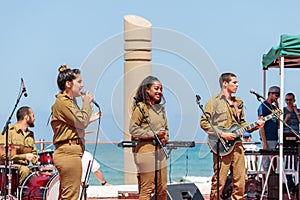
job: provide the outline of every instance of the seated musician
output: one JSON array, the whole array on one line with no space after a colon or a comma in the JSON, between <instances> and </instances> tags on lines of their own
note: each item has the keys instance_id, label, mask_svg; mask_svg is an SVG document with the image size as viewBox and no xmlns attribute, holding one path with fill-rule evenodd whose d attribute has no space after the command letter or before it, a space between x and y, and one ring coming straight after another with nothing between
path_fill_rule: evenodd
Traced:
<instances>
[{"instance_id":1,"label":"seated musician","mask_svg":"<svg viewBox=\"0 0 300 200\"><path fill-rule=\"evenodd\" d=\"M17 120L16 124L9 126L8 131L8 144L11 144L12 149L11 154L11 159L13 162L13 166L17 166L19 173L19 185L23 185L22 184L26 177L30 174L29 163L37 164L38 160L37 152L35 144L34 133L27 128L34 127L34 123L35 119L33 110L30 107L24 106L17 110L16 116ZM6 144L6 133L2 133L4 134L0 134L0 143ZM1 156L1 164L5 164L5 151Z\"/></svg>"}]
</instances>

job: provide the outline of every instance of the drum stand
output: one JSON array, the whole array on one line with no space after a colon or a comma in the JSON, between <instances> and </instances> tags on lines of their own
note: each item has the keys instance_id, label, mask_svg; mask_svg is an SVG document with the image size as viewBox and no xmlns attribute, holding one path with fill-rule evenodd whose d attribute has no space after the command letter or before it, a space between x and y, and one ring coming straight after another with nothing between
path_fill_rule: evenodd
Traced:
<instances>
[{"instance_id":1,"label":"drum stand","mask_svg":"<svg viewBox=\"0 0 300 200\"><path fill-rule=\"evenodd\" d=\"M18 198L17 196L13 196L12 193L12 169L11 171L12 162L11 158L12 152L12 144L9 144L7 150L8 148L8 154L6 154L8 158L9 159L5 159L9 162L5 162L5 166L4 173L5 175L3 189L4 187L3 196L0 196L0 199L3 200L1 199L13 200L17 200ZM8 169L8 174L7 172ZM18 196L18 191L17 194Z\"/></svg>"},{"instance_id":2,"label":"drum stand","mask_svg":"<svg viewBox=\"0 0 300 200\"><path fill-rule=\"evenodd\" d=\"M11 151L12 153L12 144L9 144L8 147L8 152L9 152L8 156L9 154L8 158L9 162L8 160L8 172L7 176L8 182L8 192L7 196L8 198L6 199L11 200L17 200L17 197L13 196L12 193L12 172L11 168L12 164L11 155L12 155ZM18 192L17 193L18 195Z\"/></svg>"}]
</instances>

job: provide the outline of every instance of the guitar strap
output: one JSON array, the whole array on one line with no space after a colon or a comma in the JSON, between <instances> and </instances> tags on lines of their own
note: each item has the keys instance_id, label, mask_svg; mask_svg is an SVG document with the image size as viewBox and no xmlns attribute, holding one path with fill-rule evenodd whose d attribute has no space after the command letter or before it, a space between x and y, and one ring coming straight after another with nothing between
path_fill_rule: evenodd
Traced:
<instances>
[{"instance_id":1,"label":"guitar strap","mask_svg":"<svg viewBox=\"0 0 300 200\"><path fill-rule=\"evenodd\" d=\"M236 100L235 97L232 97L233 106L234 106L236 112L236 116L239 123L240 121L240 119L238 109L238 105Z\"/></svg>"}]
</instances>

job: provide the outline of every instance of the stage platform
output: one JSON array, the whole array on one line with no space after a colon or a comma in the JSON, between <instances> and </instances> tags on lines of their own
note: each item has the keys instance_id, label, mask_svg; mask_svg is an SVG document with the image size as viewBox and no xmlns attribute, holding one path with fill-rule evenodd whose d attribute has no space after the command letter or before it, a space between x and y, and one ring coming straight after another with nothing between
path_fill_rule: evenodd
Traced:
<instances>
[{"instance_id":1,"label":"stage platform","mask_svg":"<svg viewBox=\"0 0 300 200\"><path fill-rule=\"evenodd\" d=\"M116 185L112 186L90 186L87 190L87 192L88 200L97 200L101 199L106 200L112 200L121 199L134 200L138 199L138 190L137 185ZM201 194L205 200L209 200L210 186L210 184L195 184L198 188L201 193ZM283 196L283 200L287 200L289 195L285 194ZM297 199L295 195L293 195L291 200L295 200ZM268 200L267 196L266 198L265 196L264 200ZM256 198L251 198L251 200L253 200Z\"/></svg>"}]
</instances>

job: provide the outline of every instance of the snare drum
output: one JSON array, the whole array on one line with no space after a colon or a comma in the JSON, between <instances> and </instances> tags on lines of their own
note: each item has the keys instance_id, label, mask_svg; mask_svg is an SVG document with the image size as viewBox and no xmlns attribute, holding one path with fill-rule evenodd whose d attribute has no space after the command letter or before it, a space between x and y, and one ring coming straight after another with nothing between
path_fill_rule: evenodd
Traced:
<instances>
[{"instance_id":1,"label":"snare drum","mask_svg":"<svg viewBox=\"0 0 300 200\"><path fill-rule=\"evenodd\" d=\"M11 166L11 195L17 197L18 186L19 182L18 173L18 168L15 166ZM5 173L5 167L4 165L0 165L0 173L1 171L0 180L0 196L4 195L5 191L5 186L4 184L5 180L5 176L9 171L8 167L7 169L7 173ZM6 184L8 187L8 180L9 182L8 178ZM8 190L6 188L6 194L8 194Z\"/></svg>"},{"instance_id":2,"label":"snare drum","mask_svg":"<svg viewBox=\"0 0 300 200\"><path fill-rule=\"evenodd\" d=\"M53 160L53 153L54 151L49 149L47 150L40 151L39 154L38 152L40 164L40 169L38 170L43 171L51 171L55 170L55 168Z\"/></svg>"},{"instance_id":3,"label":"snare drum","mask_svg":"<svg viewBox=\"0 0 300 200\"><path fill-rule=\"evenodd\" d=\"M53 158L53 152L55 151L51 150L47 149L49 150L44 150L39 152L38 154L39 156L39 160L41 165L54 165Z\"/></svg>"},{"instance_id":4,"label":"snare drum","mask_svg":"<svg viewBox=\"0 0 300 200\"><path fill-rule=\"evenodd\" d=\"M40 172L35 172L27 177L24 182L21 188L20 193L20 199L25 200L41 200L41 199L45 200L58 199L59 191L59 177L56 173L44 172L38 173Z\"/></svg>"}]
</instances>

